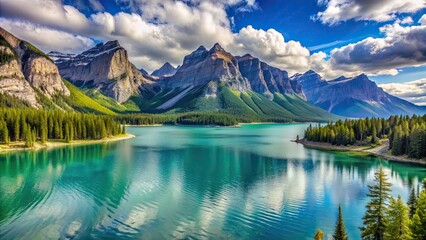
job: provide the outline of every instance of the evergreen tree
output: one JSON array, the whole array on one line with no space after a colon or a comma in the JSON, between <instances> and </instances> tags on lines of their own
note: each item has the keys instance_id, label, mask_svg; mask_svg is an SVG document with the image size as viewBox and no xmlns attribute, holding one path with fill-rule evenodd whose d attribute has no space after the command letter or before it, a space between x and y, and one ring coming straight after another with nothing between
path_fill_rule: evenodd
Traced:
<instances>
[{"instance_id":1,"label":"evergreen tree","mask_svg":"<svg viewBox=\"0 0 426 240\"><path fill-rule=\"evenodd\" d=\"M409 213L409 208L405 205L400 196L396 199L392 197L387 211L386 221L387 223L384 236L386 240L408 240L412 239L411 236L410 224Z\"/></svg>"},{"instance_id":2,"label":"evergreen tree","mask_svg":"<svg viewBox=\"0 0 426 240\"><path fill-rule=\"evenodd\" d=\"M409 208L409 216L411 220L413 216L416 211L416 207L417 197L415 192L414 187L413 187L410 194L407 204Z\"/></svg>"},{"instance_id":3,"label":"evergreen tree","mask_svg":"<svg viewBox=\"0 0 426 240\"><path fill-rule=\"evenodd\" d=\"M126 134L126 125L123 125L122 128L121 134Z\"/></svg>"},{"instance_id":4,"label":"evergreen tree","mask_svg":"<svg viewBox=\"0 0 426 240\"><path fill-rule=\"evenodd\" d=\"M324 240L324 234L323 232L319 227L313 239L316 240Z\"/></svg>"},{"instance_id":5,"label":"evergreen tree","mask_svg":"<svg viewBox=\"0 0 426 240\"><path fill-rule=\"evenodd\" d=\"M426 190L423 190L420 194L418 199L417 202L417 208L415 213L413 216L412 220L411 229L413 236L414 239L426 239Z\"/></svg>"},{"instance_id":6,"label":"evergreen tree","mask_svg":"<svg viewBox=\"0 0 426 240\"><path fill-rule=\"evenodd\" d=\"M369 191L367 195L371 198L370 202L366 206L367 210L363 218L364 227L360 227L362 239L367 239L384 240L384 233L386 225L386 211L387 203L390 197L391 185L388 180L386 175L381 165L379 169L375 174L375 185L368 185Z\"/></svg>"},{"instance_id":7,"label":"evergreen tree","mask_svg":"<svg viewBox=\"0 0 426 240\"><path fill-rule=\"evenodd\" d=\"M26 147L30 148L35 146L34 145L35 143L34 144L33 134L30 126L29 125L25 127L25 136L24 138Z\"/></svg>"},{"instance_id":8,"label":"evergreen tree","mask_svg":"<svg viewBox=\"0 0 426 240\"><path fill-rule=\"evenodd\" d=\"M334 240L348 240L348 238L344 224L344 222L342 214L341 206L339 203L338 212L338 216L333 237Z\"/></svg>"},{"instance_id":9,"label":"evergreen tree","mask_svg":"<svg viewBox=\"0 0 426 240\"><path fill-rule=\"evenodd\" d=\"M15 141L19 141L20 137L20 120L19 122L16 118L14 121L14 126L13 133L14 131L13 140Z\"/></svg>"}]
</instances>

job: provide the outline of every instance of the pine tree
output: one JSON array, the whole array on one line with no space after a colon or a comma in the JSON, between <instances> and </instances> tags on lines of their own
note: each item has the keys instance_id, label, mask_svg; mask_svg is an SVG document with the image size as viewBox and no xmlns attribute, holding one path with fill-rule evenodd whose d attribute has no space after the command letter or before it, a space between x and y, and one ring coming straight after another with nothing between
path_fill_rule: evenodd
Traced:
<instances>
[{"instance_id":1,"label":"pine tree","mask_svg":"<svg viewBox=\"0 0 426 240\"><path fill-rule=\"evenodd\" d=\"M413 187L410 194L407 204L409 208L409 216L411 220L413 216L416 211L416 205L417 199L416 194L414 188L415 187Z\"/></svg>"},{"instance_id":2,"label":"pine tree","mask_svg":"<svg viewBox=\"0 0 426 240\"><path fill-rule=\"evenodd\" d=\"M379 169L375 174L375 185L368 185L369 191L367 195L371 198L370 202L366 206L367 210L363 218L364 227L360 227L362 239L368 239L383 240L386 223L386 217L385 219L387 203L390 197L391 185L388 180L386 175L381 165Z\"/></svg>"},{"instance_id":3,"label":"pine tree","mask_svg":"<svg viewBox=\"0 0 426 240\"><path fill-rule=\"evenodd\" d=\"M122 128L121 134L126 134L126 125L123 125ZM299 136L298 134L297 137Z\"/></svg>"},{"instance_id":4,"label":"pine tree","mask_svg":"<svg viewBox=\"0 0 426 240\"><path fill-rule=\"evenodd\" d=\"M19 122L16 118L14 121L14 135L13 139L14 141L18 141L20 138L20 120Z\"/></svg>"},{"instance_id":5,"label":"pine tree","mask_svg":"<svg viewBox=\"0 0 426 240\"><path fill-rule=\"evenodd\" d=\"M414 239L426 239L426 190L423 190L420 194L418 199L417 202L417 207L416 212L413 216L412 220L411 229L413 236Z\"/></svg>"},{"instance_id":6,"label":"pine tree","mask_svg":"<svg viewBox=\"0 0 426 240\"><path fill-rule=\"evenodd\" d=\"M375 126L376 125L373 125L372 134L371 142L372 144L376 144L378 142L377 137L377 130Z\"/></svg>"},{"instance_id":7,"label":"pine tree","mask_svg":"<svg viewBox=\"0 0 426 240\"><path fill-rule=\"evenodd\" d=\"M25 135L24 140L25 138L25 143L26 147L28 147L29 148L34 147L34 142L33 133L30 126L31 125L27 125L25 128Z\"/></svg>"},{"instance_id":8,"label":"pine tree","mask_svg":"<svg viewBox=\"0 0 426 240\"><path fill-rule=\"evenodd\" d=\"M313 239L316 240L324 240L324 234L323 232L319 227Z\"/></svg>"},{"instance_id":9,"label":"pine tree","mask_svg":"<svg viewBox=\"0 0 426 240\"><path fill-rule=\"evenodd\" d=\"M392 197L387 211L386 221L387 223L384 236L386 240L408 240L412 239L411 236L410 224L409 213L409 208L405 205L400 196L396 199Z\"/></svg>"},{"instance_id":10,"label":"pine tree","mask_svg":"<svg viewBox=\"0 0 426 240\"><path fill-rule=\"evenodd\" d=\"M333 237L334 240L348 240L348 238L344 224L344 222L342 214L341 206L339 203L338 212L338 216Z\"/></svg>"}]
</instances>

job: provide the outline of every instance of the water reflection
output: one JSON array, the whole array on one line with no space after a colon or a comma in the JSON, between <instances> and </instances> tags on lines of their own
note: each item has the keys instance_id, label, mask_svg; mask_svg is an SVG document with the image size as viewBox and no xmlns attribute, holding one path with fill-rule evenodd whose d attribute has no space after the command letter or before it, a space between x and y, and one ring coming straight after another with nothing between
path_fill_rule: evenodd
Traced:
<instances>
[{"instance_id":1,"label":"water reflection","mask_svg":"<svg viewBox=\"0 0 426 240\"><path fill-rule=\"evenodd\" d=\"M135 139L116 143L61 148L36 152L23 152L0 155L0 239L90 238L102 238L113 237L117 239L134 238L160 239L165 238L286 238L297 239L310 238L318 226L330 234L335 222L335 208L342 202L349 237L357 239L366 200L367 184L371 184L374 172L380 164L384 164L394 186L394 194L400 194L406 199L410 186L417 186L422 178L426 176L425 169L404 164L390 164L371 157L304 149L281 136L284 131L289 135L303 131L302 127L278 125L274 126L251 126L240 129L222 128L217 129L193 128L130 128L139 136Z\"/></svg>"}]
</instances>

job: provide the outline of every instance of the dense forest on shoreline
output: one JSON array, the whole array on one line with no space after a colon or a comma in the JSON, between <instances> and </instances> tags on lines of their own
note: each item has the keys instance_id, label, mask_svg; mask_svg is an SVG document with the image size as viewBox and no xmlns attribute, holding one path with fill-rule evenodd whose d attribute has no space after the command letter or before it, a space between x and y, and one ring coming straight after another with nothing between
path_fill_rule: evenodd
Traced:
<instances>
[{"instance_id":1,"label":"dense forest on shoreline","mask_svg":"<svg viewBox=\"0 0 426 240\"><path fill-rule=\"evenodd\" d=\"M43 143L50 140L59 140L69 142L76 140L94 140L101 139L118 135L125 133L125 128L121 126L119 122L115 120L110 116L78 113L74 112L54 111L23 109L12 109L0 108L0 144L7 144L11 142L25 141L26 147L33 147L36 141Z\"/></svg>"},{"instance_id":2,"label":"dense forest on shoreline","mask_svg":"<svg viewBox=\"0 0 426 240\"><path fill-rule=\"evenodd\" d=\"M291 120L278 118L274 119L266 119L250 118L241 116L222 113L196 112L190 112L186 113L160 114L126 114L117 116L114 118L124 124L135 125L153 125L157 124L174 125L206 125L229 126L234 126L239 123L262 122L272 122L283 123L288 122Z\"/></svg>"},{"instance_id":3,"label":"dense forest on shoreline","mask_svg":"<svg viewBox=\"0 0 426 240\"><path fill-rule=\"evenodd\" d=\"M330 123L324 126L319 125L316 127L309 126L305 133L305 139L309 141L329 143L335 145L352 145L356 144L363 145L371 145L380 144L381 139L389 139L389 145L392 155L407 155L412 158L422 158L426 157L426 115L420 116L413 115L412 117L406 116L392 116L388 119L380 118L368 118L355 120L349 119L344 121L340 120L334 123Z\"/></svg>"}]
</instances>

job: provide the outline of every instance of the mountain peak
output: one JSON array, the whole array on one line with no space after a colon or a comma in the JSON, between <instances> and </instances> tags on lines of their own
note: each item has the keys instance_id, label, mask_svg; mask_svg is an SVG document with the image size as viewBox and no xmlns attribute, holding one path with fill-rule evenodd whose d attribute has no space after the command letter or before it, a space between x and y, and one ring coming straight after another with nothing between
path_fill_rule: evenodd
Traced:
<instances>
[{"instance_id":1,"label":"mountain peak","mask_svg":"<svg viewBox=\"0 0 426 240\"><path fill-rule=\"evenodd\" d=\"M219 43L215 43L214 45L210 50L210 52L216 52L220 51L224 52L225 51Z\"/></svg>"},{"instance_id":2,"label":"mountain peak","mask_svg":"<svg viewBox=\"0 0 426 240\"><path fill-rule=\"evenodd\" d=\"M103 46L105 47L103 48L107 48L109 49L114 48L121 47L121 46L118 41L119 40L114 40L106 42Z\"/></svg>"},{"instance_id":3,"label":"mountain peak","mask_svg":"<svg viewBox=\"0 0 426 240\"><path fill-rule=\"evenodd\" d=\"M208 50L202 45L198 47L195 51L196 52L202 52L200 51L204 52Z\"/></svg>"},{"instance_id":4,"label":"mountain peak","mask_svg":"<svg viewBox=\"0 0 426 240\"><path fill-rule=\"evenodd\" d=\"M315 74L316 75L320 75L313 70L309 70L307 71L302 75L311 75Z\"/></svg>"},{"instance_id":5,"label":"mountain peak","mask_svg":"<svg viewBox=\"0 0 426 240\"><path fill-rule=\"evenodd\" d=\"M159 77L168 76L172 75L176 73L177 69L168 62L165 62L162 67L154 71L151 75L154 76Z\"/></svg>"}]
</instances>

